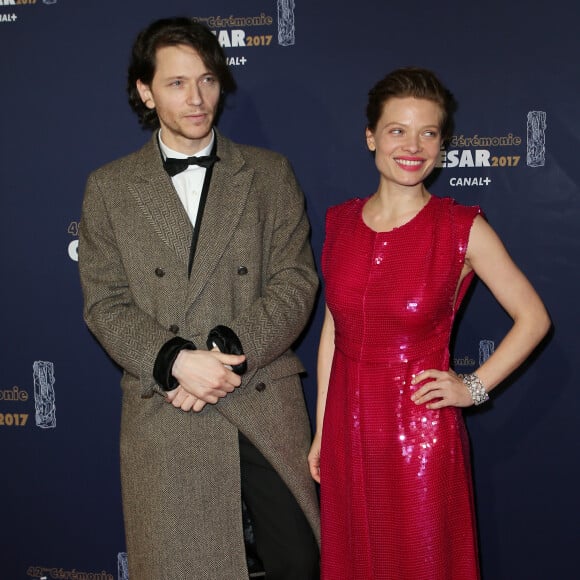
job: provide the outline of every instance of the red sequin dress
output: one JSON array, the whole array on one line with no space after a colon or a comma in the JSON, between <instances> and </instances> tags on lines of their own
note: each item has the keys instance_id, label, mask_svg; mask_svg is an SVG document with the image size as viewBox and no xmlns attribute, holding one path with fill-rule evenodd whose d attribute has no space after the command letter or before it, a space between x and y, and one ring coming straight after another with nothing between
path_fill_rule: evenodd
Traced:
<instances>
[{"instance_id":1,"label":"red sequin dress","mask_svg":"<svg viewBox=\"0 0 580 580\"><path fill-rule=\"evenodd\" d=\"M449 342L454 317L474 274L468 275L458 288L471 226L480 208L461 206L449 198L433 197L411 221L388 232L376 233L363 223L362 210L366 200L354 199L328 210L322 266L326 287L326 300L335 322L335 350L325 411L321 456L322 580L474 580L479 578L468 439L460 409L429 410L410 401L410 395L419 387L411 385L412 375L429 368L449 369Z\"/></svg>"}]
</instances>

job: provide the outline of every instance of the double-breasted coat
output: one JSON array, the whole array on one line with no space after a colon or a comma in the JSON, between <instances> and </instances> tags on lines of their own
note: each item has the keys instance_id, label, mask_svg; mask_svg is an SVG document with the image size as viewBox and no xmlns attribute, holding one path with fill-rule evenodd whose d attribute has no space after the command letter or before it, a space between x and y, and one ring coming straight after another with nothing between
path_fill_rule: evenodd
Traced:
<instances>
[{"instance_id":1,"label":"double-breasted coat","mask_svg":"<svg viewBox=\"0 0 580 580\"><path fill-rule=\"evenodd\" d=\"M303 367L291 348L310 316L318 283L309 243L309 227L302 194L287 160L274 152L233 143L216 132L219 162L215 164L190 278L187 271L193 227L163 166L155 134L141 150L100 168L89 176L83 204L79 241L79 266L85 301L84 314L88 326L112 358L122 367L121 477L130 578L138 580L240 580L247 577L241 515L238 430L244 433L272 464L294 494L318 538L318 508L315 489L307 469L310 429L299 377ZM200 413L182 412L166 402L152 375L155 358L165 342L177 335L204 349L208 332L220 323L233 329L241 340L249 364L241 386L215 405L207 405Z\"/></svg>"}]
</instances>

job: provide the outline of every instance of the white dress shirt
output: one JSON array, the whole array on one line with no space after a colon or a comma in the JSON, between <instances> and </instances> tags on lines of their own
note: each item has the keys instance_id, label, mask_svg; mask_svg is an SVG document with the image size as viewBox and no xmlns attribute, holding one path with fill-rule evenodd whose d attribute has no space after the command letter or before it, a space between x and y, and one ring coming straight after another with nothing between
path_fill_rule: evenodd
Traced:
<instances>
[{"instance_id":1,"label":"white dress shirt","mask_svg":"<svg viewBox=\"0 0 580 580\"><path fill-rule=\"evenodd\" d=\"M195 226L201 194L206 173L206 168L195 165L190 165L186 170L172 177L172 182L193 226ZM161 129L158 135L160 148L165 159L168 157L184 159L189 156L171 149L163 143ZM210 154L215 140L215 134L212 130L212 138L208 146L196 153L195 156L204 156Z\"/></svg>"}]
</instances>

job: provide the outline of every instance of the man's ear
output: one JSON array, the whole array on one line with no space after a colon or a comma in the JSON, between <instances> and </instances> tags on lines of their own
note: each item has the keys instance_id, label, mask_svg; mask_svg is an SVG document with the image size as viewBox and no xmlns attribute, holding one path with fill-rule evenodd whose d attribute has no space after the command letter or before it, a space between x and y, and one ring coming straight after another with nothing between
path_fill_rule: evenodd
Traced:
<instances>
[{"instance_id":1,"label":"man's ear","mask_svg":"<svg viewBox=\"0 0 580 580\"><path fill-rule=\"evenodd\" d=\"M367 146L370 151L373 152L376 150L376 145L373 133L372 133L368 127L367 127L365 131L366 137Z\"/></svg>"},{"instance_id":2,"label":"man's ear","mask_svg":"<svg viewBox=\"0 0 580 580\"><path fill-rule=\"evenodd\" d=\"M136 87L142 101L148 109L155 109L155 101L154 103L153 95L151 91L150 86L144 83L139 79L136 82Z\"/></svg>"}]
</instances>

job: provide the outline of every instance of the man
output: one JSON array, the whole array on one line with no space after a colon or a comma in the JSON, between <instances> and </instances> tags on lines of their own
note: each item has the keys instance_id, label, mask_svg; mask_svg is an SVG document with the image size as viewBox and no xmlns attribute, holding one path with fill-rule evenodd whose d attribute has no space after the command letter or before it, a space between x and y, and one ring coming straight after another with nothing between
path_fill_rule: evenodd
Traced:
<instances>
[{"instance_id":1,"label":"man","mask_svg":"<svg viewBox=\"0 0 580 580\"><path fill-rule=\"evenodd\" d=\"M124 371L121 440L122 487L130 577L137 580L238 580L247 577L241 508L242 496L253 522L257 550L269 580L318 578L318 506L306 459L310 441L310 430L298 373L304 369L290 347L303 329L311 311L318 282L308 241L309 229L301 193L287 161L276 153L232 143L213 127L225 94L235 87L219 43L207 28L186 18L156 21L141 33L134 44L128 78L129 101L145 127L160 128L142 149L95 171L88 179L81 220L79 264L85 300L84 318L95 336ZM201 165L188 165L183 159L195 156Z\"/></svg>"}]
</instances>

